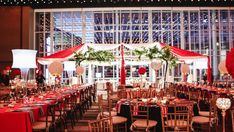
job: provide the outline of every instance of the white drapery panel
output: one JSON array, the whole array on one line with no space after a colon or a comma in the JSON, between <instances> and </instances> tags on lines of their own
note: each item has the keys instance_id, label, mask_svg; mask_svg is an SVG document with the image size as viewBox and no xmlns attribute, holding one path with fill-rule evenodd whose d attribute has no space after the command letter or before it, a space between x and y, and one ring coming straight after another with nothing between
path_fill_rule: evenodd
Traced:
<instances>
[{"instance_id":1,"label":"white drapery panel","mask_svg":"<svg viewBox=\"0 0 234 132\"><path fill-rule=\"evenodd\" d=\"M196 59L193 61L193 65L195 69L207 69L208 67L208 59L206 58L199 58L201 59Z\"/></svg>"},{"instance_id":2,"label":"white drapery panel","mask_svg":"<svg viewBox=\"0 0 234 132\"><path fill-rule=\"evenodd\" d=\"M66 61L62 62L64 63L64 70L67 71L75 71L76 69L76 64L75 63L77 62L73 61Z\"/></svg>"},{"instance_id":3,"label":"white drapery panel","mask_svg":"<svg viewBox=\"0 0 234 132\"><path fill-rule=\"evenodd\" d=\"M125 65L147 65L151 63L150 61L125 61Z\"/></svg>"},{"instance_id":4,"label":"white drapery panel","mask_svg":"<svg viewBox=\"0 0 234 132\"><path fill-rule=\"evenodd\" d=\"M159 43L153 43L151 44L123 44L125 47L131 50L135 50L138 49L138 50L144 47L145 48L152 48L152 47L160 45Z\"/></svg>"},{"instance_id":5,"label":"white drapery panel","mask_svg":"<svg viewBox=\"0 0 234 132\"><path fill-rule=\"evenodd\" d=\"M100 62L94 61L90 62L89 60L89 62L85 61L87 62L83 62L80 64L85 65L92 64L98 66L108 66L119 65L122 64L118 61L110 62ZM125 61L125 65L149 65L151 62L152 61Z\"/></svg>"},{"instance_id":6,"label":"white drapery panel","mask_svg":"<svg viewBox=\"0 0 234 132\"><path fill-rule=\"evenodd\" d=\"M84 65L93 64L93 65L102 66L107 66L118 65L121 63L117 61L109 62L105 62L91 61L84 61L80 64Z\"/></svg>"},{"instance_id":7,"label":"white drapery panel","mask_svg":"<svg viewBox=\"0 0 234 132\"><path fill-rule=\"evenodd\" d=\"M92 48L97 51L102 50L112 50L117 48L121 46L121 44L85 44L89 47Z\"/></svg>"},{"instance_id":8,"label":"white drapery panel","mask_svg":"<svg viewBox=\"0 0 234 132\"><path fill-rule=\"evenodd\" d=\"M121 46L121 44L86 44L88 47L93 48L93 49L98 51L99 50L112 50L117 48ZM161 48L160 43L156 42L157 43L145 44L123 44L125 47L131 50L140 49L143 47L146 48L151 48L155 46L158 46L156 47Z\"/></svg>"}]
</instances>

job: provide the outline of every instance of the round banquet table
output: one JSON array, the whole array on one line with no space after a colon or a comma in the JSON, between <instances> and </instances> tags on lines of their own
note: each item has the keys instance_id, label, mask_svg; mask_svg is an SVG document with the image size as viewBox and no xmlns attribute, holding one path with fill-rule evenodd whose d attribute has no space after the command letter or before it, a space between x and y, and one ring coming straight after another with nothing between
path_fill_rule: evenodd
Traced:
<instances>
[{"instance_id":1,"label":"round banquet table","mask_svg":"<svg viewBox=\"0 0 234 132\"><path fill-rule=\"evenodd\" d=\"M149 109L149 118L150 120L154 120L157 121L156 130L158 132L162 132L162 128L161 111L161 107L157 105L151 105ZM128 128L130 128L132 122L131 120L131 116L129 104L125 103L122 103L121 106L120 110L118 114L120 116L126 117L128 120L127 125L128 123ZM197 104L195 103L194 102L193 111L194 116L198 116L199 115L198 108ZM174 111L174 110L171 106L171 109L169 106L168 111L170 113Z\"/></svg>"}]
</instances>

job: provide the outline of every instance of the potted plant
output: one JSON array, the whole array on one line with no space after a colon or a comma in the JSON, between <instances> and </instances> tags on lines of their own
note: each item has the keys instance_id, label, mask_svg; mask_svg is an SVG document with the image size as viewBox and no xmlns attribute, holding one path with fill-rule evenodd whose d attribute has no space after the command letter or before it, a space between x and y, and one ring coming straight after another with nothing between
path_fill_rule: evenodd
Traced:
<instances>
[{"instance_id":1,"label":"potted plant","mask_svg":"<svg viewBox=\"0 0 234 132\"><path fill-rule=\"evenodd\" d=\"M172 54L169 46L166 46L164 47L160 50L158 58L165 63L165 69L163 75L164 73L163 78L164 76L163 80L164 78L163 83L163 89L165 86L166 79L168 68L169 67L171 68L176 66L178 64L176 63L178 59Z\"/></svg>"}]
</instances>

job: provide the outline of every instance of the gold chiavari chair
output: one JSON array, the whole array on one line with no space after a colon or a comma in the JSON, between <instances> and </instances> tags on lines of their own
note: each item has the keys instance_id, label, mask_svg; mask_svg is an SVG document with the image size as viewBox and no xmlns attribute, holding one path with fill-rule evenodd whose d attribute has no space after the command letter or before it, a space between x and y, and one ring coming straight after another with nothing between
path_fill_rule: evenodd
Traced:
<instances>
[{"instance_id":1,"label":"gold chiavari chair","mask_svg":"<svg viewBox=\"0 0 234 132\"><path fill-rule=\"evenodd\" d=\"M169 86L167 90L168 92L166 93L168 93L172 96L177 96L175 87L176 87L173 83L169 83Z\"/></svg>"},{"instance_id":2,"label":"gold chiavari chair","mask_svg":"<svg viewBox=\"0 0 234 132\"><path fill-rule=\"evenodd\" d=\"M154 88L149 88L146 92L146 98L154 98L156 95L156 89ZM144 97L143 96L143 98L144 98Z\"/></svg>"},{"instance_id":3,"label":"gold chiavari chair","mask_svg":"<svg viewBox=\"0 0 234 132\"><path fill-rule=\"evenodd\" d=\"M186 84L183 88L183 93L184 97L182 97L188 99L189 97L189 92L191 87L190 86L186 86Z\"/></svg>"},{"instance_id":4,"label":"gold chiavari chair","mask_svg":"<svg viewBox=\"0 0 234 132\"><path fill-rule=\"evenodd\" d=\"M154 128L154 132L155 130L155 128L157 124L157 121L151 120L149 118L149 108L150 106L146 103L136 101L135 103L135 101L131 101L130 104L130 108L131 118L132 122L130 130L131 129L133 131L144 131L148 132L150 129Z\"/></svg>"},{"instance_id":5,"label":"gold chiavari chair","mask_svg":"<svg viewBox=\"0 0 234 132\"><path fill-rule=\"evenodd\" d=\"M167 88L165 89L166 95L173 96L175 96L175 93L174 89L169 87L170 88Z\"/></svg>"},{"instance_id":6,"label":"gold chiavari chair","mask_svg":"<svg viewBox=\"0 0 234 132\"><path fill-rule=\"evenodd\" d=\"M107 116L109 116L109 109L110 109L108 104L110 103L108 102L107 101L105 105L104 103L103 96L102 94L100 95L98 95L98 101L99 113L100 111L99 116L102 116L99 118L102 118L105 114L105 118ZM113 116L118 114L116 112L112 112L111 115Z\"/></svg>"},{"instance_id":7,"label":"gold chiavari chair","mask_svg":"<svg viewBox=\"0 0 234 132\"><path fill-rule=\"evenodd\" d=\"M210 104L209 111L203 111L199 110L199 114L200 116L209 117L211 115L212 116L213 115L215 111L217 111L216 103L217 97L214 95L212 95L212 97L209 101L209 106Z\"/></svg>"},{"instance_id":8,"label":"gold chiavari chair","mask_svg":"<svg viewBox=\"0 0 234 132\"><path fill-rule=\"evenodd\" d=\"M109 96L107 96L107 101L106 110L108 110L104 112L104 115L109 115L109 111L111 114L111 116L116 116L117 114L115 107L112 106L116 106L116 102L117 104L116 100L114 104L113 101L113 99Z\"/></svg>"},{"instance_id":9,"label":"gold chiavari chair","mask_svg":"<svg viewBox=\"0 0 234 132\"><path fill-rule=\"evenodd\" d=\"M112 102L108 102L107 106L108 105L107 107L106 107L108 111L104 111L105 107L103 103L103 100L102 95L98 95L98 99L99 103L98 101L99 107L99 112L100 110L99 117L100 119L105 118L111 118L112 123L113 127L115 127L118 131L119 126L124 125L124 131L126 132L127 130L127 118L121 116L117 116L117 114L114 114L112 110L111 103Z\"/></svg>"},{"instance_id":10,"label":"gold chiavari chair","mask_svg":"<svg viewBox=\"0 0 234 132\"><path fill-rule=\"evenodd\" d=\"M108 102L110 100L115 103L120 99L117 93L114 93L113 88L113 84L109 82L106 83L107 92Z\"/></svg>"},{"instance_id":11,"label":"gold chiavari chair","mask_svg":"<svg viewBox=\"0 0 234 132\"><path fill-rule=\"evenodd\" d=\"M131 96L127 94L130 94L125 90L127 89L121 89L117 91L117 95L119 99L126 99L130 97Z\"/></svg>"},{"instance_id":12,"label":"gold chiavari chair","mask_svg":"<svg viewBox=\"0 0 234 132\"><path fill-rule=\"evenodd\" d=\"M183 85L179 84L177 84L176 87L176 96L180 98L183 94Z\"/></svg>"},{"instance_id":13,"label":"gold chiavari chair","mask_svg":"<svg viewBox=\"0 0 234 132\"><path fill-rule=\"evenodd\" d=\"M163 98L165 94L163 90L162 89L157 93L157 97L161 98L162 99Z\"/></svg>"},{"instance_id":14,"label":"gold chiavari chair","mask_svg":"<svg viewBox=\"0 0 234 132\"><path fill-rule=\"evenodd\" d=\"M192 117L192 129L195 131L205 131L207 128L209 132L211 131L211 126L212 128L214 124L217 129L218 124L217 117L218 119L217 114L217 112L216 99L217 98L213 97L212 98L210 101L210 106L209 111L199 111L199 116L196 116Z\"/></svg>"},{"instance_id":15,"label":"gold chiavari chair","mask_svg":"<svg viewBox=\"0 0 234 132\"><path fill-rule=\"evenodd\" d=\"M90 121L88 122L89 126L89 132L113 132L112 123L111 118L105 118L97 120L94 121Z\"/></svg>"},{"instance_id":16,"label":"gold chiavari chair","mask_svg":"<svg viewBox=\"0 0 234 132\"><path fill-rule=\"evenodd\" d=\"M187 104L176 104L168 106L168 109L173 109L173 112L166 111L168 112L163 115L161 115L162 120L162 124L163 132L179 132L177 131L184 132L189 132L190 130L190 121L191 123L190 117L191 113L189 109L186 105Z\"/></svg>"},{"instance_id":17,"label":"gold chiavari chair","mask_svg":"<svg viewBox=\"0 0 234 132\"><path fill-rule=\"evenodd\" d=\"M156 89L151 89L150 98L153 98L157 96L157 94Z\"/></svg>"},{"instance_id":18,"label":"gold chiavari chair","mask_svg":"<svg viewBox=\"0 0 234 132\"><path fill-rule=\"evenodd\" d=\"M138 98L139 90L132 90L128 93L130 94L130 99L138 99L139 97Z\"/></svg>"},{"instance_id":19,"label":"gold chiavari chair","mask_svg":"<svg viewBox=\"0 0 234 132\"><path fill-rule=\"evenodd\" d=\"M113 87L113 83L109 82L106 83L107 93L107 98L108 104L109 104L111 105L107 105L112 109L112 106L115 106L117 102L121 99L119 95L119 92L115 93L114 92ZM116 111L115 113L116 110L112 111L114 110L111 110L112 116L114 112L115 114L113 115L117 115ZM121 89L121 91L123 90L125 89Z\"/></svg>"},{"instance_id":20,"label":"gold chiavari chair","mask_svg":"<svg viewBox=\"0 0 234 132\"><path fill-rule=\"evenodd\" d=\"M195 89L191 89L189 92L189 100L192 100L197 102L198 104L201 99L201 92L200 91Z\"/></svg>"},{"instance_id":21,"label":"gold chiavari chair","mask_svg":"<svg viewBox=\"0 0 234 132\"><path fill-rule=\"evenodd\" d=\"M146 90L139 90L140 94L139 92L139 98L148 98L148 92L150 91Z\"/></svg>"}]
</instances>

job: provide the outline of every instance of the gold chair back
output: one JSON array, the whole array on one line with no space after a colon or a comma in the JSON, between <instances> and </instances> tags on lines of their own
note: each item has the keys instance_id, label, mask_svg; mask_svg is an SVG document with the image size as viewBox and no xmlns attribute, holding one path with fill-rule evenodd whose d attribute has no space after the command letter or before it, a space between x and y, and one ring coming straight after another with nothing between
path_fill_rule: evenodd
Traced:
<instances>
[{"instance_id":1,"label":"gold chair back","mask_svg":"<svg viewBox=\"0 0 234 132\"><path fill-rule=\"evenodd\" d=\"M182 132L186 132L190 131L190 117L189 110L186 106L182 105L175 104L174 106L170 106L168 107L173 107L174 111L172 112L166 111L168 112L164 114L166 115L161 115L162 119L162 124L163 132L169 132L169 131L173 132L178 131Z\"/></svg>"},{"instance_id":2,"label":"gold chair back","mask_svg":"<svg viewBox=\"0 0 234 132\"><path fill-rule=\"evenodd\" d=\"M110 118L104 118L102 119L93 121L89 121L89 132L113 132L112 122Z\"/></svg>"}]
</instances>

